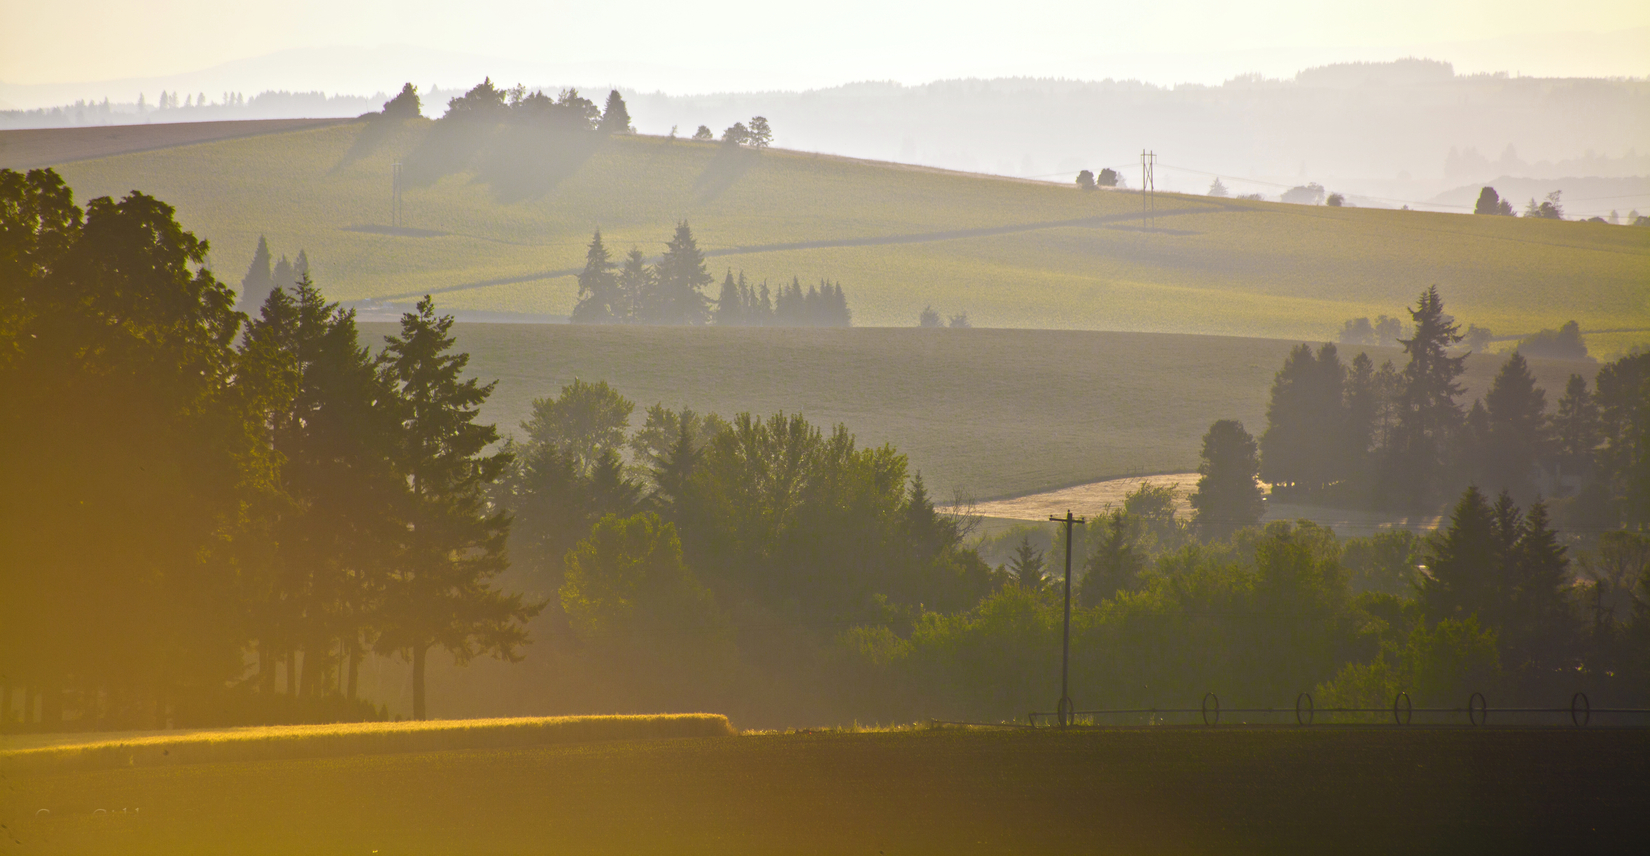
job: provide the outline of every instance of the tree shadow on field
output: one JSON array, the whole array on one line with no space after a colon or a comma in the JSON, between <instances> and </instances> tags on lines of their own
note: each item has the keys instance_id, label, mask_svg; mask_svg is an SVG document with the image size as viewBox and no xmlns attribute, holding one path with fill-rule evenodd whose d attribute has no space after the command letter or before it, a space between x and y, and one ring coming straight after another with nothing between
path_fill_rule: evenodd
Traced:
<instances>
[{"instance_id":1,"label":"tree shadow on field","mask_svg":"<svg viewBox=\"0 0 1650 856\"><path fill-rule=\"evenodd\" d=\"M410 186L430 186L444 176L465 170L478 160L478 156L499 133L498 124L474 121L456 121L440 120L435 123L418 147L403 159L403 179Z\"/></svg>"},{"instance_id":2,"label":"tree shadow on field","mask_svg":"<svg viewBox=\"0 0 1650 856\"><path fill-rule=\"evenodd\" d=\"M760 151L725 143L720 145L716 155L695 182L695 192L699 202L713 201L740 179L759 159Z\"/></svg>"},{"instance_id":3,"label":"tree shadow on field","mask_svg":"<svg viewBox=\"0 0 1650 856\"><path fill-rule=\"evenodd\" d=\"M477 160L477 179L488 184L497 200L504 203L517 202L544 195L578 171L601 146L607 135L598 132L554 127L543 123L530 122L510 125L497 135Z\"/></svg>"},{"instance_id":4,"label":"tree shadow on field","mask_svg":"<svg viewBox=\"0 0 1650 856\"><path fill-rule=\"evenodd\" d=\"M357 120L361 127L353 143L340 160L329 172L336 173L344 168L370 156L390 137L405 126L408 120L387 119L381 114L369 114L361 119Z\"/></svg>"}]
</instances>

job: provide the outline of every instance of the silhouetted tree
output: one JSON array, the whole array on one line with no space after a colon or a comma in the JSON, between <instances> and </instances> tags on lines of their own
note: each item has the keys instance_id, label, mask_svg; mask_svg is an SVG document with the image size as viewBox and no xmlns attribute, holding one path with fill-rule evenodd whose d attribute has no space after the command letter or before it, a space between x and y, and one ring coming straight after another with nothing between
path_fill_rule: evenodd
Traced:
<instances>
[{"instance_id":1,"label":"silhouetted tree","mask_svg":"<svg viewBox=\"0 0 1650 856\"><path fill-rule=\"evenodd\" d=\"M1484 215L1510 216L1514 213L1510 202L1501 199L1494 188L1485 186L1482 190L1475 206L1474 213Z\"/></svg>"},{"instance_id":2,"label":"silhouetted tree","mask_svg":"<svg viewBox=\"0 0 1650 856\"><path fill-rule=\"evenodd\" d=\"M253 259L246 274L241 281L240 297L235 309L250 314L257 311L267 298L274 287L274 280L271 267L272 257L264 236L260 235Z\"/></svg>"},{"instance_id":3,"label":"silhouetted tree","mask_svg":"<svg viewBox=\"0 0 1650 856\"><path fill-rule=\"evenodd\" d=\"M447 112L441 117L441 121L449 123L474 121L483 122L500 122L507 114L508 108L505 102L507 92L492 84L489 76L481 83L472 88L463 95L449 100Z\"/></svg>"},{"instance_id":4,"label":"silhouetted tree","mask_svg":"<svg viewBox=\"0 0 1650 856\"><path fill-rule=\"evenodd\" d=\"M1119 185L1121 177L1117 171L1109 167L1102 169L1096 177L1096 185L1100 187L1115 187Z\"/></svg>"},{"instance_id":5,"label":"silhouetted tree","mask_svg":"<svg viewBox=\"0 0 1650 856\"><path fill-rule=\"evenodd\" d=\"M659 301L654 315L646 320L665 323L699 325L709 321L708 303L701 290L713 281L688 224L684 221L678 224L675 233L657 267L656 272Z\"/></svg>"},{"instance_id":6,"label":"silhouetted tree","mask_svg":"<svg viewBox=\"0 0 1650 856\"><path fill-rule=\"evenodd\" d=\"M1601 368L1595 379L1600 416L1601 445L1596 454L1598 473L1619 513L1620 520L1631 528L1650 526L1650 351L1626 356Z\"/></svg>"},{"instance_id":7,"label":"silhouetted tree","mask_svg":"<svg viewBox=\"0 0 1650 856\"><path fill-rule=\"evenodd\" d=\"M1198 486L1190 501L1195 513L1195 524L1200 534L1207 539L1223 538L1240 528L1256 525L1263 514L1263 493L1257 481L1259 466L1256 441L1237 420L1220 420L1213 423L1203 439Z\"/></svg>"},{"instance_id":8,"label":"silhouetted tree","mask_svg":"<svg viewBox=\"0 0 1650 856\"><path fill-rule=\"evenodd\" d=\"M1600 442L1600 413L1594 396L1588 389L1587 381L1580 375L1572 374L1559 401L1552 421L1554 448L1562 475L1581 475L1590 471L1594 453Z\"/></svg>"},{"instance_id":9,"label":"silhouetted tree","mask_svg":"<svg viewBox=\"0 0 1650 856\"><path fill-rule=\"evenodd\" d=\"M1043 552L1032 545L1028 536L1023 536L1007 566L1007 576L1013 584L1029 591L1041 591L1047 582L1045 574L1045 561Z\"/></svg>"},{"instance_id":10,"label":"silhouetted tree","mask_svg":"<svg viewBox=\"0 0 1650 856\"><path fill-rule=\"evenodd\" d=\"M1310 347L1304 344L1293 349L1275 378L1267 411L1268 425L1260 440L1261 476L1265 481L1298 486L1312 493L1350 473L1353 462L1347 458L1345 440L1347 416L1344 404L1346 371L1333 344L1324 344L1315 357Z\"/></svg>"},{"instance_id":11,"label":"silhouetted tree","mask_svg":"<svg viewBox=\"0 0 1650 856\"><path fill-rule=\"evenodd\" d=\"M626 257L617 278L617 305L614 309L619 320L628 323L636 323L649 317L654 311L651 306L657 302L655 273L646 265L645 257L639 249L633 247Z\"/></svg>"},{"instance_id":12,"label":"silhouetted tree","mask_svg":"<svg viewBox=\"0 0 1650 856\"><path fill-rule=\"evenodd\" d=\"M1495 378L1485 400L1488 418L1485 452L1486 468L1477 474L1478 484L1496 492L1507 491L1518 501L1529 502L1535 498L1534 469L1544 449L1546 435L1545 394L1535 381L1522 354L1515 350Z\"/></svg>"},{"instance_id":13,"label":"silhouetted tree","mask_svg":"<svg viewBox=\"0 0 1650 856\"><path fill-rule=\"evenodd\" d=\"M579 275L579 299L569 319L575 323L614 323L622 319L623 308L611 258L602 241L598 227L588 248L585 268Z\"/></svg>"},{"instance_id":14,"label":"silhouetted tree","mask_svg":"<svg viewBox=\"0 0 1650 856\"><path fill-rule=\"evenodd\" d=\"M700 125L691 138L697 141L710 141L714 139L714 133L705 125Z\"/></svg>"},{"instance_id":15,"label":"silhouetted tree","mask_svg":"<svg viewBox=\"0 0 1650 856\"><path fill-rule=\"evenodd\" d=\"M1446 457L1453 436L1462 422L1456 398L1463 391L1457 380L1464 370L1465 356L1450 356L1447 350L1461 340L1457 325L1443 313L1443 305L1435 287L1430 287L1419 299L1411 315L1415 323L1414 335L1401 343L1410 358L1402 376L1402 388L1397 401L1397 422L1386 451L1383 491L1388 500L1412 508L1424 507L1436 498L1449 462Z\"/></svg>"},{"instance_id":16,"label":"silhouetted tree","mask_svg":"<svg viewBox=\"0 0 1650 856\"><path fill-rule=\"evenodd\" d=\"M421 101L416 87L408 81L394 98L384 103L381 115L388 119L401 120L421 117Z\"/></svg>"},{"instance_id":17,"label":"silhouetted tree","mask_svg":"<svg viewBox=\"0 0 1650 856\"><path fill-rule=\"evenodd\" d=\"M600 122L599 128L602 132L611 134L633 133L632 121L624 101L617 89L610 91Z\"/></svg>"},{"instance_id":18,"label":"silhouetted tree","mask_svg":"<svg viewBox=\"0 0 1650 856\"><path fill-rule=\"evenodd\" d=\"M1089 170L1083 169L1076 175L1076 183L1079 188L1083 190L1094 190L1096 186L1093 173Z\"/></svg>"},{"instance_id":19,"label":"silhouetted tree","mask_svg":"<svg viewBox=\"0 0 1650 856\"><path fill-rule=\"evenodd\" d=\"M403 655L413 666L413 718L426 718L425 661L430 647L443 647L460 663L484 653L513 662L528 639L524 623L539 612L542 605L525 603L519 594L506 595L489 584L508 565L505 548L511 522L507 512L489 507L487 489L502 477L509 462L509 452L485 452L499 438L493 426L476 424L479 408L495 387L462 377L469 355L452 353L451 316L437 317L432 299L426 295L414 312L403 315L400 336L387 337L383 359L403 404L401 434L396 463L407 484L405 535L387 577L378 623L377 651Z\"/></svg>"},{"instance_id":20,"label":"silhouetted tree","mask_svg":"<svg viewBox=\"0 0 1650 856\"><path fill-rule=\"evenodd\" d=\"M771 144L773 135L767 119L762 116L756 116L751 119L749 128L748 139L749 144L758 150L767 148Z\"/></svg>"},{"instance_id":21,"label":"silhouetted tree","mask_svg":"<svg viewBox=\"0 0 1650 856\"><path fill-rule=\"evenodd\" d=\"M1576 321L1567 321L1559 330L1545 329L1520 341L1518 347L1520 351L1536 357L1552 359L1581 360L1588 358L1588 351L1583 337Z\"/></svg>"},{"instance_id":22,"label":"silhouetted tree","mask_svg":"<svg viewBox=\"0 0 1650 856\"><path fill-rule=\"evenodd\" d=\"M531 452L542 446L556 449L571 460L580 475L589 476L607 451L621 448L635 404L603 381L592 384L575 378L570 384L563 386L557 398L535 398L532 403L532 414L521 426L527 435L526 445Z\"/></svg>"},{"instance_id":23,"label":"silhouetted tree","mask_svg":"<svg viewBox=\"0 0 1650 856\"><path fill-rule=\"evenodd\" d=\"M1145 566L1144 557L1135 549L1138 536L1136 521L1122 509L1103 514L1089 526L1099 525L1099 534L1084 566L1083 575L1077 590L1077 599L1082 606L1093 607L1123 591L1133 590L1139 584L1139 577Z\"/></svg>"},{"instance_id":24,"label":"silhouetted tree","mask_svg":"<svg viewBox=\"0 0 1650 856\"><path fill-rule=\"evenodd\" d=\"M926 306L919 315L919 327L939 327L943 326L941 316L930 306Z\"/></svg>"}]
</instances>

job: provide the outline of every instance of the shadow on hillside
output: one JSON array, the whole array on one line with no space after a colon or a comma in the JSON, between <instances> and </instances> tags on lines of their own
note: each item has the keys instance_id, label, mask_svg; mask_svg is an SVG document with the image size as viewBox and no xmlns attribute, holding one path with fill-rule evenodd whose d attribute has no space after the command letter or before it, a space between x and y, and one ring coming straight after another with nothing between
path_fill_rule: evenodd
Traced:
<instances>
[{"instance_id":1,"label":"shadow on hillside","mask_svg":"<svg viewBox=\"0 0 1650 856\"><path fill-rule=\"evenodd\" d=\"M760 156L759 151L738 146L724 144L719 146L717 153L695 182L695 192L699 202L713 201L740 179L757 161Z\"/></svg>"},{"instance_id":2,"label":"shadow on hillside","mask_svg":"<svg viewBox=\"0 0 1650 856\"><path fill-rule=\"evenodd\" d=\"M498 125L477 122L449 121L438 121L433 124L421 143L403 159L403 179L409 186L429 186L445 176L466 170L479 160L478 156L499 133Z\"/></svg>"},{"instance_id":3,"label":"shadow on hillside","mask_svg":"<svg viewBox=\"0 0 1650 856\"><path fill-rule=\"evenodd\" d=\"M361 126L359 133L350 147L330 172L335 173L346 167L370 156L392 135L404 127L407 120L399 121L385 118L380 114L370 114L358 121Z\"/></svg>"},{"instance_id":4,"label":"shadow on hillside","mask_svg":"<svg viewBox=\"0 0 1650 856\"><path fill-rule=\"evenodd\" d=\"M602 145L606 135L595 132L552 127L537 123L507 125L477 159L477 179L487 184L498 201L505 203L516 202L544 195L578 171Z\"/></svg>"}]
</instances>

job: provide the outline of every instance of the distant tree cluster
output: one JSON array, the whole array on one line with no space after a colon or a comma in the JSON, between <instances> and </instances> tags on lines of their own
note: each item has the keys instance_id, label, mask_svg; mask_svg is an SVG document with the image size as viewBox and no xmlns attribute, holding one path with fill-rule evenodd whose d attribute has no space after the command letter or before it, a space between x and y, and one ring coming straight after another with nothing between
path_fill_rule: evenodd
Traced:
<instances>
[{"instance_id":1,"label":"distant tree cluster","mask_svg":"<svg viewBox=\"0 0 1650 856\"><path fill-rule=\"evenodd\" d=\"M289 261L284 254L272 264L270 251L265 237L260 235L253 259L246 274L242 279L239 299L236 305L237 311L249 314L256 313L274 290L284 291L290 297L296 297L299 283L310 279L310 266L306 251L300 250L294 261Z\"/></svg>"},{"instance_id":2,"label":"distant tree cluster","mask_svg":"<svg viewBox=\"0 0 1650 856\"><path fill-rule=\"evenodd\" d=\"M616 90L609 92L606 113L574 88L566 88L553 98L537 90L530 92L522 84L503 90L487 79L463 94L449 100L447 111L441 118L441 122L494 124L512 119L520 121L538 122L565 130L601 131L605 133L624 133L630 131L630 119L623 99Z\"/></svg>"},{"instance_id":3,"label":"distant tree cluster","mask_svg":"<svg viewBox=\"0 0 1650 856\"><path fill-rule=\"evenodd\" d=\"M1325 190L1322 185L1312 182L1305 185L1293 187L1282 194L1281 201L1294 204L1315 205L1322 204L1325 198Z\"/></svg>"},{"instance_id":4,"label":"distant tree cluster","mask_svg":"<svg viewBox=\"0 0 1650 856\"><path fill-rule=\"evenodd\" d=\"M1561 497L1564 515L1579 526L1650 523L1650 497L1633 485L1650 474L1650 461L1638 439L1650 424L1638 403L1646 399L1638 378L1650 372L1650 355L1630 355L1600 369L1593 392L1581 375L1573 375L1553 413L1528 366L1525 349L1551 359L1585 359L1586 347L1575 322L1526 338L1504 363L1487 395L1466 408L1459 402L1464 355L1453 351L1464 338L1433 290L1426 292L1411 313L1414 332L1400 341L1410 360L1402 371L1359 354L1347 367L1331 344L1314 351L1303 343L1292 351L1273 383L1266 431L1261 438L1261 478L1274 484L1274 493L1384 508L1423 509L1470 484L1492 493L1507 491L1515 502L1529 504L1540 496Z\"/></svg>"},{"instance_id":5,"label":"distant tree cluster","mask_svg":"<svg viewBox=\"0 0 1650 856\"><path fill-rule=\"evenodd\" d=\"M1221 181L1217 176L1212 182L1207 194L1209 197L1224 198L1230 195L1227 187Z\"/></svg>"},{"instance_id":6,"label":"distant tree cluster","mask_svg":"<svg viewBox=\"0 0 1650 856\"><path fill-rule=\"evenodd\" d=\"M941 327L962 328L970 328L972 325L966 311L944 318L931 306L927 306L919 313L918 326L924 328L937 328Z\"/></svg>"},{"instance_id":7,"label":"distant tree cluster","mask_svg":"<svg viewBox=\"0 0 1650 856\"><path fill-rule=\"evenodd\" d=\"M633 247L622 265L614 263L597 229L588 248L585 268L579 275L579 298L571 316L573 323L620 324L706 324L710 319L710 307L703 289L713 281L688 224L684 221L678 225L658 264L648 266L641 250Z\"/></svg>"},{"instance_id":8,"label":"distant tree cluster","mask_svg":"<svg viewBox=\"0 0 1650 856\"><path fill-rule=\"evenodd\" d=\"M745 146L759 150L767 148L771 144L773 136L767 118L760 116L751 117L749 125L738 121L724 130L721 141L727 146ZM710 139L710 134L707 126L701 126L694 136L695 140Z\"/></svg>"},{"instance_id":9,"label":"distant tree cluster","mask_svg":"<svg viewBox=\"0 0 1650 856\"><path fill-rule=\"evenodd\" d=\"M1587 347L1576 321L1570 320L1556 330L1546 329L1519 340L1518 351L1531 357L1570 360L1581 360L1589 358Z\"/></svg>"},{"instance_id":10,"label":"distant tree cluster","mask_svg":"<svg viewBox=\"0 0 1650 856\"><path fill-rule=\"evenodd\" d=\"M1079 188L1085 190L1093 190L1099 187L1119 187L1121 176L1111 168L1103 168L1098 175L1086 169L1080 171L1076 178L1076 183Z\"/></svg>"},{"instance_id":11,"label":"distant tree cluster","mask_svg":"<svg viewBox=\"0 0 1650 856\"><path fill-rule=\"evenodd\" d=\"M783 285L772 295L766 282L756 286L748 282L742 270L736 277L730 268L726 275L712 315L712 322L720 326L851 327L851 314L840 284L824 280L804 291L796 277L789 286Z\"/></svg>"},{"instance_id":12,"label":"distant tree cluster","mask_svg":"<svg viewBox=\"0 0 1650 856\"><path fill-rule=\"evenodd\" d=\"M396 96L384 103L381 115L388 119L401 120L422 117L422 102L416 86L408 81Z\"/></svg>"},{"instance_id":13,"label":"distant tree cluster","mask_svg":"<svg viewBox=\"0 0 1650 856\"><path fill-rule=\"evenodd\" d=\"M1564 211L1561 200L1562 191L1555 190L1547 195L1543 201L1537 203L1535 199L1531 198L1524 212L1523 217L1530 218L1560 220L1564 219Z\"/></svg>"},{"instance_id":14,"label":"distant tree cluster","mask_svg":"<svg viewBox=\"0 0 1650 856\"><path fill-rule=\"evenodd\" d=\"M1373 323L1366 317L1351 319L1345 322L1338 338L1341 344L1389 347L1397 346L1402 338L1409 332L1405 325L1398 319L1381 314Z\"/></svg>"},{"instance_id":15,"label":"distant tree cluster","mask_svg":"<svg viewBox=\"0 0 1650 856\"><path fill-rule=\"evenodd\" d=\"M720 326L851 326L851 316L841 284L825 281L804 291L798 280L771 293L766 282L756 286L729 270L718 299L712 303L702 291L713 281L687 222L680 223L657 264L648 265L640 248L632 248L622 264L614 264L598 228L588 248L585 269L579 274L579 298L570 319L575 323L616 324L716 324Z\"/></svg>"},{"instance_id":16,"label":"distant tree cluster","mask_svg":"<svg viewBox=\"0 0 1650 856\"><path fill-rule=\"evenodd\" d=\"M1498 216L1514 216L1514 211L1510 202L1501 198L1494 188L1486 186L1482 189L1474 210L1474 214Z\"/></svg>"}]
</instances>

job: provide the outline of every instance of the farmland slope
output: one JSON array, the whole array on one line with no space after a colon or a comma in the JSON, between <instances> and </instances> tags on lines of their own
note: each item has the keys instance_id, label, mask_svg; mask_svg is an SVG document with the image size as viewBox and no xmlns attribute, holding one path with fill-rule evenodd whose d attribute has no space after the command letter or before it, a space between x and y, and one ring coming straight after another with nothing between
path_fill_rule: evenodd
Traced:
<instances>
[{"instance_id":1,"label":"farmland slope","mask_svg":"<svg viewBox=\"0 0 1650 856\"><path fill-rule=\"evenodd\" d=\"M392 165L418 153L432 123L416 119L395 127L363 121L74 162L62 170L81 198L141 189L177 205L182 222L212 241L214 262L224 279L238 283L261 233L280 255L307 249L319 282L335 298L354 300L439 293L446 308L565 315L577 296L573 277L593 229L601 227L610 247L621 254L633 245L655 255L677 221L690 221L718 276L730 266L760 281L840 279L861 325L909 325L927 304L946 314L968 311L976 326L1177 332L1266 337L1330 338L1345 318L1399 313L1427 285L1437 283L1455 317L1503 333L1528 332L1576 318L1584 329L1650 328L1650 231L1597 224L1294 205L1159 194L1152 227L1142 227L1140 195L775 150L760 153L657 137L616 136L592 148L529 139L424 173L405 190L402 227L388 228ZM1650 338L1648 333L1610 340L1616 350Z\"/></svg>"},{"instance_id":2,"label":"farmland slope","mask_svg":"<svg viewBox=\"0 0 1650 856\"><path fill-rule=\"evenodd\" d=\"M638 403L636 420L651 403L723 413L801 412L821 427L844 423L865 444L891 443L907 455L943 500L957 488L980 500L1115 477L1196 469L1201 436L1216 418L1239 418L1256 435L1263 429L1268 388L1292 341L1231 337L1037 330L691 328L459 323L458 346L472 354L469 370L477 377L500 382L482 417L517 435L535 397L554 396L571 379L606 380ZM1531 365L1552 402L1572 371L1591 377L1594 364L1535 361ZM1485 392L1504 359L1486 354L1468 359L1466 403ZM388 324L363 324L364 336L376 343L395 328ZM1367 348L1372 358L1404 364L1400 351ZM1349 361L1358 350L1342 348L1342 358Z\"/></svg>"}]
</instances>

